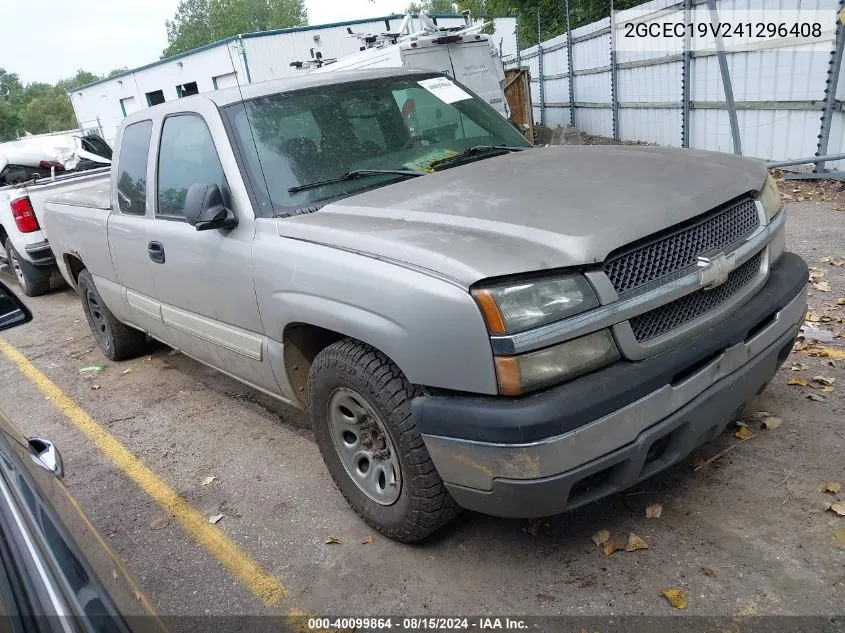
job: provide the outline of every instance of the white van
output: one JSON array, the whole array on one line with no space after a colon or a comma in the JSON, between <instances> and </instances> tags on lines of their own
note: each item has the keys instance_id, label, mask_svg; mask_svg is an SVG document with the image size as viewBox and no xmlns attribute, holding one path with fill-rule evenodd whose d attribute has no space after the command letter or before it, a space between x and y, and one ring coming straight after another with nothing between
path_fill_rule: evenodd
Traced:
<instances>
[{"instance_id":1,"label":"white van","mask_svg":"<svg viewBox=\"0 0 845 633\"><path fill-rule=\"evenodd\" d=\"M395 44L384 41L378 45L323 65L311 71L317 73L337 70L368 69L386 67L403 67L441 72L457 80L485 100L503 116L508 117L504 92L504 70L498 51L488 36L477 32L477 26L458 31L446 29L427 30L397 38Z\"/></svg>"}]
</instances>

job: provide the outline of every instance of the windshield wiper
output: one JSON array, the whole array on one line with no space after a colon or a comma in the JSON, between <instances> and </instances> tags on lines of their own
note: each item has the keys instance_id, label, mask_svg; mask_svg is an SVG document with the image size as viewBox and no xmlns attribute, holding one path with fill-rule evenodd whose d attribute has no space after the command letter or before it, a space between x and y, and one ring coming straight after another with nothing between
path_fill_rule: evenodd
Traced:
<instances>
[{"instance_id":1,"label":"windshield wiper","mask_svg":"<svg viewBox=\"0 0 845 633\"><path fill-rule=\"evenodd\" d=\"M288 189L288 193L295 193L310 189L351 180L359 178L379 175L390 174L412 177L422 176L427 174L425 172L408 169L359 169L350 171L339 177L304 184L295 186Z\"/></svg>"},{"instance_id":2,"label":"windshield wiper","mask_svg":"<svg viewBox=\"0 0 845 633\"><path fill-rule=\"evenodd\" d=\"M498 145L478 145L469 148L458 154L439 159L429 164L428 168L430 169L450 163L454 162L458 162L469 157L479 154L490 152L517 152L529 149L529 147Z\"/></svg>"}]
</instances>

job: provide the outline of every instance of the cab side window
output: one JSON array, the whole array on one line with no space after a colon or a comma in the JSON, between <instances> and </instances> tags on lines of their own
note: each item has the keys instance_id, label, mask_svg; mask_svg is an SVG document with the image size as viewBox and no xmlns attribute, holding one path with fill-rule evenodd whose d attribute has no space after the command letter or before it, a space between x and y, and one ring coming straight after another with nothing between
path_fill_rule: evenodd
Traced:
<instances>
[{"instance_id":1,"label":"cab side window","mask_svg":"<svg viewBox=\"0 0 845 633\"><path fill-rule=\"evenodd\" d=\"M225 192L225 185L222 166L209 130L203 119L195 115L178 115L165 118L159 150L157 176L157 201L156 216L170 219L184 219L184 205L188 190L192 184L205 183L216 184Z\"/></svg>"},{"instance_id":2,"label":"cab side window","mask_svg":"<svg viewBox=\"0 0 845 633\"><path fill-rule=\"evenodd\" d=\"M123 133L118 161L118 176L117 189L118 205L120 212L125 214L142 215L146 214L146 178L152 128L152 122L148 120L132 124L126 127Z\"/></svg>"}]
</instances>

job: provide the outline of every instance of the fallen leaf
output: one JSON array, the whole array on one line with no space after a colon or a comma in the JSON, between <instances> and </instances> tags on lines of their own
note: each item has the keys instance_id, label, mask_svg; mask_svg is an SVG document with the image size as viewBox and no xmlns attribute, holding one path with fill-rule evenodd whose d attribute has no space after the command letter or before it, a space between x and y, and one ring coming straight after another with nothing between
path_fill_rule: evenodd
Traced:
<instances>
[{"instance_id":1,"label":"fallen leaf","mask_svg":"<svg viewBox=\"0 0 845 633\"><path fill-rule=\"evenodd\" d=\"M845 297L840 297L836 299L836 305L845 305Z\"/></svg>"},{"instance_id":2,"label":"fallen leaf","mask_svg":"<svg viewBox=\"0 0 845 633\"><path fill-rule=\"evenodd\" d=\"M332 535L328 535L325 540L325 544L340 544L340 541L338 537Z\"/></svg>"},{"instance_id":3,"label":"fallen leaf","mask_svg":"<svg viewBox=\"0 0 845 633\"><path fill-rule=\"evenodd\" d=\"M592 535L591 539L597 546L601 546L610 539L610 533L606 530L601 530Z\"/></svg>"},{"instance_id":4,"label":"fallen leaf","mask_svg":"<svg viewBox=\"0 0 845 633\"><path fill-rule=\"evenodd\" d=\"M210 524L215 524L219 522L223 517L225 515L221 514L216 514L218 515L213 515L208 518L208 520Z\"/></svg>"},{"instance_id":5,"label":"fallen leaf","mask_svg":"<svg viewBox=\"0 0 845 633\"><path fill-rule=\"evenodd\" d=\"M91 386L92 391L93 390L98 390L102 387L100 385L96 384L95 384Z\"/></svg>"},{"instance_id":6,"label":"fallen leaf","mask_svg":"<svg viewBox=\"0 0 845 633\"><path fill-rule=\"evenodd\" d=\"M833 266L837 267L841 267L845 266L845 259L838 258L828 262L828 263Z\"/></svg>"},{"instance_id":7,"label":"fallen leaf","mask_svg":"<svg viewBox=\"0 0 845 633\"><path fill-rule=\"evenodd\" d=\"M663 594L672 606L678 609L687 609L687 597L681 589L673 588L668 588L663 591Z\"/></svg>"},{"instance_id":8,"label":"fallen leaf","mask_svg":"<svg viewBox=\"0 0 845 633\"><path fill-rule=\"evenodd\" d=\"M815 289L824 292L830 292L832 288L830 282L825 280L812 284Z\"/></svg>"},{"instance_id":9,"label":"fallen leaf","mask_svg":"<svg viewBox=\"0 0 845 633\"><path fill-rule=\"evenodd\" d=\"M795 427L791 427L788 429L788 433L797 433L798 431L799 430Z\"/></svg>"},{"instance_id":10,"label":"fallen leaf","mask_svg":"<svg viewBox=\"0 0 845 633\"><path fill-rule=\"evenodd\" d=\"M712 569L704 565L701 569L703 573L709 577L716 577L716 572Z\"/></svg>"},{"instance_id":11,"label":"fallen leaf","mask_svg":"<svg viewBox=\"0 0 845 633\"><path fill-rule=\"evenodd\" d=\"M834 388L830 386L824 386L826 387L822 387L821 390L824 393L830 393L834 391Z\"/></svg>"},{"instance_id":12,"label":"fallen leaf","mask_svg":"<svg viewBox=\"0 0 845 633\"><path fill-rule=\"evenodd\" d=\"M767 417L762 420L762 428L769 430L773 430L777 428L782 424L783 420L777 417Z\"/></svg>"},{"instance_id":13,"label":"fallen leaf","mask_svg":"<svg viewBox=\"0 0 845 633\"><path fill-rule=\"evenodd\" d=\"M754 436L754 433L746 426L739 429L735 434L736 437L741 440L745 440L749 439Z\"/></svg>"},{"instance_id":14,"label":"fallen leaf","mask_svg":"<svg viewBox=\"0 0 845 633\"><path fill-rule=\"evenodd\" d=\"M361 539L361 544L365 544L364 545L373 543L374 539L374 535L367 535Z\"/></svg>"},{"instance_id":15,"label":"fallen leaf","mask_svg":"<svg viewBox=\"0 0 845 633\"><path fill-rule=\"evenodd\" d=\"M831 511L841 516L845 516L845 500L841 500L831 504L826 510Z\"/></svg>"},{"instance_id":16,"label":"fallen leaf","mask_svg":"<svg viewBox=\"0 0 845 633\"><path fill-rule=\"evenodd\" d=\"M792 363L791 368L792 371L800 371L805 370L809 367L805 364L801 363Z\"/></svg>"},{"instance_id":17,"label":"fallen leaf","mask_svg":"<svg viewBox=\"0 0 845 633\"><path fill-rule=\"evenodd\" d=\"M207 476L201 481L201 485L203 486L207 486L209 485L216 480L217 480L217 476Z\"/></svg>"},{"instance_id":18,"label":"fallen leaf","mask_svg":"<svg viewBox=\"0 0 845 633\"><path fill-rule=\"evenodd\" d=\"M132 372L134 370L131 368L127 368L121 373L124 375Z\"/></svg>"},{"instance_id":19,"label":"fallen leaf","mask_svg":"<svg viewBox=\"0 0 845 633\"><path fill-rule=\"evenodd\" d=\"M654 504L646 507L645 514L647 518L660 518L663 508L661 504Z\"/></svg>"},{"instance_id":20,"label":"fallen leaf","mask_svg":"<svg viewBox=\"0 0 845 633\"><path fill-rule=\"evenodd\" d=\"M162 515L158 515L150 522L149 526L151 530L158 530L166 528L169 524L169 517Z\"/></svg>"},{"instance_id":21,"label":"fallen leaf","mask_svg":"<svg viewBox=\"0 0 845 633\"><path fill-rule=\"evenodd\" d=\"M841 484L838 482L825 482L822 487L821 491L836 494L841 490Z\"/></svg>"},{"instance_id":22,"label":"fallen leaf","mask_svg":"<svg viewBox=\"0 0 845 633\"><path fill-rule=\"evenodd\" d=\"M806 397L812 401L818 402L822 402L825 401L825 397L815 393L811 393L806 395Z\"/></svg>"},{"instance_id":23,"label":"fallen leaf","mask_svg":"<svg viewBox=\"0 0 845 633\"><path fill-rule=\"evenodd\" d=\"M826 275L826 271L822 269L815 267L809 267L809 281L814 282L822 278Z\"/></svg>"},{"instance_id":24,"label":"fallen leaf","mask_svg":"<svg viewBox=\"0 0 845 633\"><path fill-rule=\"evenodd\" d=\"M152 361L152 356L146 356L148 357L144 358L142 362L147 363Z\"/></svg>"},{"instance_id":25,"label":"fallen leaf","mask_svg":"<svg viewBox=\"0 0 845 633\"><path fill-rule=\"evenodd\" d=\"M789 379L787 384L791 386L800 386L805 387L810 386L808 382L799 376L794 376Z\"/></svg>"},{"instance_id":26,"label":"fallen leaf","mask_svg":"<svg viewBox=\"0 0 845 633\"><path fill-rule=\"evenodd\" d=\"M757 411L752 414L752 416L756 419L761 419L766 417L770 417L772 415L770 412L766 411Z\"/></svg>"},{"instance_id":27,"label":"fallen leaf","mask_svg":"<svg viewBox=\"0 0 845 633\"><path fill-rule=\"evenodd\" d=\"M633 533L631 533L624 551L630 552L642 549L648 549L648 544L640 537Z\"/></svg>"},{"instance_id":28,"label":"fallen leaf","mask_svg":"<svg viewBox=\"0 0 845 633\"><path fill-rule=\"evenodd\" d=\"M828 256L824 256L826 257L822 257L820 261L822 263L829 263L832 261L832 257Z\"/></svg>"},{"instance_id":29,"label":"fallen leaf","mask_svg":"<svg viewBox=\"0 0 845 633\"><path fill-rule=\"evenodd\" d=\"M820 322L821 318L818 314L815 313L810 311L806 313L805 321L811 323Z\"/></svg>"},{"instance_id":30,"label":"fallen leaf","mask_svg":"<svg viewBox=\"0 0 845 633\"><path fill-rule=\"evenodd\" d=\"M818 375L813 377L813 381L823 385L829 386L833 384L837 379L833 377L829 377L822 375Z\"/></svg>"},{"instance_id":31,"label":"fallen leaf","mask_svg":"<svg viewBox=\"0 0 845 633\"><path fill-rule=\"evenodd\" d=\"M811 347L808 347L806 353L811 356L816 357L830 358L836 360L845 360L845 350L841 349L824 347L822 346L815 346Z\"/></svg>"},{"instance_id":32,"label":"fallen leaf","mask_svg":"<svg viewBox=\"0 0 845 633\"><path fill-rule=\"evenodd\" d=\"M553 602L557 600L557 597L553 595L544 593L538 593L535 598L540 602Z\"/></svg>"},{"instance_id":33,"label":"fallen leaf","mask_svg":"<svg viewBox=\"0 0 845 633\"><path fill-rule=\"evenodd\" d=\"M84 367L79 370L80 373L91 373L95 372L97 373L105 371L109 367L106 365L92 365Z\"/></svg>"},{"instance_id":34,"label":"fallen leaf","mask_svg":"<svg viewBox=\"0 0 845 633\"><path fill-rule=\"evenodd\" d=\"M613 552L623 550L626 548L625 544L610 540L609 540L602 544L602 549L606 556L610 556Z\"/></svg>"},{"instance_id":35,"label":"fallen leaf","mask_svg":"<svg viewBox=\"0 0 845 633\"><path fill-rule=\"evenodd\" d=\"M839 528L834 531L834 537L837 543L841 545L845 545L845 529Z\"/></svg>"}]
</instances>

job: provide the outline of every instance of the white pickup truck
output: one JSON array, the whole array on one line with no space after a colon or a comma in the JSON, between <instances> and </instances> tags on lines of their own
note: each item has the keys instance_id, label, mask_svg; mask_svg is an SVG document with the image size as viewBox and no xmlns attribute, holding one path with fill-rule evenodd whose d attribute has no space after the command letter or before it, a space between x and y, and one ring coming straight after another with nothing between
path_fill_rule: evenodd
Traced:
<instances>
[{"instance_id":1,"label":"white pickup truck","mask_svg":"<svg viewBox=\"0 0 845 633\"><path fill-rule=\"evenodd\" d=\"M17 184L0 187L0 260L5 260L14 273L22 291L28 296L37 296L49 292L53 278L60 279L48 238L43 228L43 211L45 200L54 195L90 186L99 182L108 182L111 167L103 167L90 170L63 174L52 178L48 177Z\"/></svg>"},{"instance_id":2,"label":"white pickup truck","mask_svg":"<svg viewBox=\"0 0 845 633\"><path fill-rule=\"evenodd\" d=\"M773 376L790 352L806 311L807 265L785 249L785 211L775 184L762 162L723 154L654 147L594 146L533 148L494 108L460 84L439 73L385 69L308 75L194 96L133 113L120 126L111 183L48 200L45 220L59 268L80 294L84 314L104 354L116 360L145 352L146 334L287 403L307 409L322 456L339 489L362 518L390 538L407 541L423 538L466 508L501 516L534 517L556 514L624 489L676 463L722 431ZM425 117L403 117L409 99Z\"/></svg>"}]
</instances>

